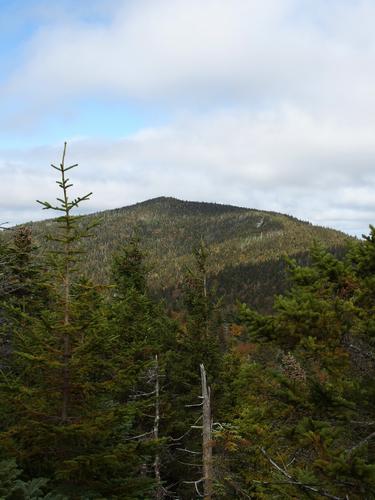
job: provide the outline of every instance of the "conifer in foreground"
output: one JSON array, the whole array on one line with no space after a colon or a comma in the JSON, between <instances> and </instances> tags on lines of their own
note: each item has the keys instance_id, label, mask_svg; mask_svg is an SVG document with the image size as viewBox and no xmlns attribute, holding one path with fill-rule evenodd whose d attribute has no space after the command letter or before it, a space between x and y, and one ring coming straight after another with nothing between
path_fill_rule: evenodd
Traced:
<instances>
[{"instance_id":1,"label":"conifer in foreground","mask_svg":"<svg viewBox=\"0 0 375 500\"><path fill-rule=\"evenodd\" d=\"M44 286L48 291L48 298L40 311L30 311L24 308L24 301L15 302L15 294L9 296L8 304L12 303L12 371L1 375L0 394L5 416L0 432L0 458L15 459L23 471L23 479L30 480L36 477L43 477L49 480L48 485L55 493L71 498L145 498L152 485L152 480L140 474L148 447L127 439L133 434L134 406L124 394L124 374L134 371L130 358L118 341L116 334L109 329L108 310L101 287L92 283L79 272L79 262L82 252L79 243L90 235L90 227L84 226L81 218L72 213L84 201L89 199L90 194L70 200L69 191L72 185L66 174L76 165L65 166L66 144L59 167L53 166L59 173L58 185L62 193L55 204L43 201L43 208L56 211L59 216L54 220L55 230L49 237L49 271L45 278Z\"/></svg>"}]
</instances>

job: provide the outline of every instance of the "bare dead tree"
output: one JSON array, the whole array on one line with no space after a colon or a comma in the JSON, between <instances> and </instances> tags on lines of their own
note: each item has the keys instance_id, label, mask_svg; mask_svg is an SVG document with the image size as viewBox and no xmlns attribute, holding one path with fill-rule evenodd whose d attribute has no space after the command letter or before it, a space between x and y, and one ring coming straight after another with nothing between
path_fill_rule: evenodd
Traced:
<instances>
[{"instance_id":1,"label":"bare dead tree","mask_svg":"<svg viewBox=\"0 0 375 500\"><path fill-rule=\"evenodd\" d=\"M159 440L160 407L160 389L159 368L159 364L158 355L155 355L155 412L154 423L153 436L155 440ZM156 499L161 500L164 496L164 490L161 483L160 460L160 455L158 450L155 455L154 466L154 470L156 482Z\"/></svg>"},{"instance_id":2,"label":"bare dead tree","mask_svg":"<svg viewBox=\"0 0 375 500\"><path fill-rule=\"evenodd\" d=\"M144 415L153 419L153 426L151 430L141 434L124 439L127 441L136 440L158 440L160 436L159 427L160 429L160 388L161 390L160 380L162 376L160 373L159 357L156 353L154 360L154 363L147 371L144 381L147 386L151 385L152 389L147 391L134 389L131 398L135 400L138 399L145 399L146 401L153 396L154 402L149 404L154 406L154 414ZM162 500L168 493L167 489L162 485L161 472L161 459L159 451L156 452L153 464L154 476L156 481L155 498L157 500ZM143 468L147 469L146 463Z\"/></svg>"},{"instance_id":3,"label":"bare dead tree","mask_svg":"<svg viewBox=\"0 0 375 500\"><path fill-rule=\"evenodd\" d=\"M202 429L202 452L198 452L186 449L187 448L180 448L180 451L195 455L202 455L202 464L185 464L188 465L202 467L202 476L200 479L193 481L184 481L185 484L193 484L197 495L206 500L211 500L213 497L213 469L212 446L212 428L211 401L210 388L207 384L207 378L205 368L203 364L200 364L201 382L201 403L196 404L186 405L188 407L202 407L202 413L198 420L198 421L202 420L202 425L192 425L191 429ZM199 484L203 484L203 494L199 491Z\"/></svg>"},{"instance_id":4,"label":"bare dead tree","mask_svg":"<svg viewBox=\"0 0 375 500\"><path fill-rule=\"evenodd\" d=\"M207 384L206 372L203 364L200 364L202 390L203 414L202 445L203 464L204 492L204 498L207 500L211 500L213 492L213 472L212 449L212 427L211 404L210 388Z\"/></svg>"}]
</instances>

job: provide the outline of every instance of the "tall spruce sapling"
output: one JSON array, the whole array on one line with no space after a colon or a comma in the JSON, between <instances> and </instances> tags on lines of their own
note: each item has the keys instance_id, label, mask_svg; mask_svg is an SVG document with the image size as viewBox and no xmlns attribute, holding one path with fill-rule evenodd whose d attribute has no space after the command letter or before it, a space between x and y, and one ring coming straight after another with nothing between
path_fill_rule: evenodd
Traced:
<instances>
[{"instance_id":1,"label":"tall spruce sapling","mask_svg":"<svg viewBox=\"0 0 375 500\"><path fill-rule=\"evenodd\" d=\"M80 240L90 234L90 228L81 228L79 218L73 216L71 212L80 202L88 199L89 195L70 200L67 193L71 185L65 173L74 166L66 167L65 162L66 147L65 143L62 161L58 170L61 177L57 182L63 193L56 206L42 201L43 208L56 210L63 215L54 220L58 231L49 237L53 250L54 259L49 271L43 275L33 261L31 236L28 227L16 231L9 249L12 258L9 265L13 286L7 298L7 316L12 326L12 372L1 380L2 399L6 400L9 418L2 437L2 451L16 457L29 477L40 472L47 475L55 468L57 463L61 466L66 457L74 455L74 449L57 429L77 421L91 409L87 402L92 390L89 384L94 380L86 375L95 368L87 366L89 345L93 345L94 328L76 314L80 291L75 275L75 270L80 250L78 246ZM72 392L75 400L75 412L70 411ZM55 443L53 452L49 445L51 441ZM83 341L83 332L87 338Z\"/></svg>"},{"instance_id":2,"label":"tall spruce sapling","mask_svg":"<svg viewBox=\"0 0 375 500\"><path fill-rule=\"evenodd\" d=\"M136 420L143 410L131 396L138 385L139 378L153 361L153 354L159 351L159 341L170 336L169 321L145 294L140 280L136 279L138 285L122 288L112 309L104 299L101 289L80 276L79 268L80 246L82 239L90 235L92 226L83 228L80 219L71 212L89 198L90 194L70 200L68 195L71 185L66 174L73 166L65 166L66 144L61 164L56 169L60 176L58 184L63 193L56 204L41 202L43 208L57 211L59 216L54 223L56 230L49 238L50 267L46 282L50 295L41 312L32 316L26 312L23 316L28 321L14 329L14 357L16 370L7 378L0 373L0 399L6 407L2 413L7 419L0 430L0 456L9 459L15 458L22 469L25 480L43 476L50 479L51 488L71 498L145 498L155 487L153 463L155 444L149 438L145 441L133 438L146 421ZM147 428L152 435L152 417L147 419ZM128 263L122 261L125 273ZM160 370L164 363L160 360Z\"/></svg>"},{"instance_id":3,"label":"tall spruce sapling","mask_svg":"<svg viewBox=\"0 0 375 500\"><path fill-rule=\"evenodd\" d=\"M141 442L150 442L154 457L153 464L144 462L144 469L149 475L154 474L156 498L164 498L165 492L162 479L164 451L164 438L161 423L164 419L165 397L164 389L166 365L169 351L175 348L174 326L167 316L161 304L156 303L150 298L147 283L147 275L148 267L138 238L134 236L125 244L114 258L113 269L114 292L111 307L111 315L110 330L116 338L115 359L119 377L125 375L122 386L122 398L127 398L131 401L134 412L134 423L131 435L125 439L137 442L141 451Z\"/></svg>"},{"instance_id":4,"label":"tall spruce sapling","mask_svg":"<svg viewBox=\"0 0 375 500\"><path fill-rule=\"evenodd\" d=\"M215 298L215 290L209 285L208 278L208 260L210 255L208 247L202 239L199 245L193 249L193 266L186 269L183 285L183 300L186 312L186 335L184 336L183 343L188 352L189 363L194 365L193 372L196 373L194 387L200 379L199 370L199 365L203 362L208 372L215 379L219 373L221 356L220 343L220 330L221 326L220 309L220 301Z\"/></svg>"},{"instance_id":5,"label":"tall spruce sapling","mask_svg":"<svg viewBox=\"0 0 375 500\"><path fill-rule=\"evenodd\" d=\"M71 386L70 361L72 355L71 342L71 303L72 299L71 295L72 277L78 257L82 252L78 246L81 240L90 236L93 225L83 226L79 224L80 216L72 215L72 211L77 208L82 202L88 201L93 192L71 199L69 197L69 189L73 186L67 176L67 172L78 166L77 164L66 166L65 161L67 145L65 141L61 162L58 167L52 164L52 168L59 172L60 178L57 183L62 192L62 197L55 200L59 203L54 205L47 201L36 200L42 205L44 210L51 210L62 214L53 221L58 224L58 233L54 235L49 235L48 239L56 244L56 249L52 252L61 258L58 261L56 277L61 287L60 303L63 316L63 321L61 330L63 345L63 372L62 376L63 382L61 410L61 421L66 423L69 413L69 402Z\"/></svg>"},{"instance_id":6,"label":"tall spruce sapling","mask_svg":"<svg viewBox=\"0 0 375 500\"><path fill-rule=\"evenodd\" d=\"M1 253L5 259L3 263L10 278L9 285L2 290L2 306L5 310L7 323L11 326L12 337L11 370L2 370L0 382L2 423L0 443L0 457L7 459L17 459L24 472L23 477L28 480L41 475L56 482L58 468L64 467L64 459L74 456L81 447L78 443L81 432L78 428L61 431L75 420L69 414L69 399L71 388L76 392L80 416L87 412L84 396L89 390L82 384L83 378L77 369L74 382L71 376L72 340L83 325L72 325L72 294L73 276L79 252L78 241L90 234L90 228L81 228L77 218L70 213L80 202L88 199L89 195L70 200L68 196L70 185L65 173L75 166L65 167L66 142L62 160L59 168L52 166L60 172L59 186L64 196L58 199L59 204L55 206L47 202L40 202L45 209L53 209L63 214L54 221L58 224L57 234L49 237L54 247L53 252L55 257L52 269L45 273L35 256L30 229L23 227L15 231L12 240ZM75 440L71 435L75 429Z\"/></svg>"}]
</instances>

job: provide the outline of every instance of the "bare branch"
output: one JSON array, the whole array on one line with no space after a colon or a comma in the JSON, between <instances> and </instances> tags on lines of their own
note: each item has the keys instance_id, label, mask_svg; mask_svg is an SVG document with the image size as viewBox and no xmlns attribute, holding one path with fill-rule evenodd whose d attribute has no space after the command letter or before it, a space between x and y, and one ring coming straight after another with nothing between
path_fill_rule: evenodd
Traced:
<instances>
[{"instance_id":1,"label":"bare branch","mask_svg":"<svg viewBox=\"0 0 375 500\"><path fill-rule=\"evenodd\" d=\"M203 498L204 496L199 490L198 488L198 484L204 481L204 478L202 478L196 481L184 481L185 484L194 484L195 488L196 491L199 497Z\"/></svg>"},{"instance_id":2,"label":"bare branch","mask_svg":"<svg viewBox=\"0 0 375 500\"><path fill-rule=\"evenodd\" d=\"M356 445L347 451L348 456L350 456L354 453L361 447L365 444L369 442L371 439L375 438L375 431L373 432L367 436Z\"/></svg>"},{"instance_id":3,"label":"bare branch","mask_svg":"<svg viewBox=\"0 0 375 500\"><path fill-rule=\"evenodd\" d=\"M308 491L312 491L320 495L333 500L344 500L345 498L332 495L325 491L306 484L302 483L294 478L283 468L278 465L267 453L264 448L261 447L260 449L262 453L267 459L271 465L279 471L282 475L288 479L287 484L295 485L300 488ZM264 484L266 483L261 483Z\"/></svg>"},{"instance_id":4,"label":"bare branch","mask_svg":"<svg viewBox=\"0 0 375 500\"><path fill-rule=\"evenodd\" d=\"M373 426L375 425L375 421L353 421L353 420L349 423L361 426Z\"/></svg>"},{"instance_id":5,"label":"bare branch","mask_svg":"<svg viewBox=\"0 0 375 500\"><path fill-rule=\"evenodd\" d=\"M145 437L149 437L147 436L153 435L153 431L149 431L139 435L124 439L127 441L139 439Z\"/></svg>"},{"instance_id":6,"label":"bare branch","mask_svg":"<svg viewBox=\"0 0 375 500\"><path fill-rule=\"evenodd\" d=\"M197 467L201 468L202 466L202 464L189 463L179 460L177 460L177 462L183 465L191 466L193 467Z\"/></svg>"},{"instance_id":7,"label":"bare branch","mask_svg":"<svg viewBox=\"0 0 375 500\"><path fill-rule=\"evenodd\" d=\"M200 452L189 450L185 448L177 448L178 451L188 452L186 453L201 455L201 452Z\"/></svg>"},{"instance_id":8,"label":"bare branch","mask_svg":"<svg viewBox=\"0 0 375 500\"><path fill-rule=\"evenodd\" d=\"M198 422L202 419L202 415L200 415L194 423L193 427L192 425L188 431L178 438L174 438L170 437L171 441L175 442L179 442L180 441L189 434L194 427L194 425Z\"/></svg>"},{"instance_id":9,"label":"bare branch","mask_svg":"<svg viewBox=\"0 0 375 500\"><path fill-rule=\"evenodd\" d=\"M152 396L150 395L155 395L156 391L154 389L153 391L147 392L138 392L138 391L134 394L130 396L132 398L130 399L135 399L143 397Z\"/></svg>"}]
</instances>

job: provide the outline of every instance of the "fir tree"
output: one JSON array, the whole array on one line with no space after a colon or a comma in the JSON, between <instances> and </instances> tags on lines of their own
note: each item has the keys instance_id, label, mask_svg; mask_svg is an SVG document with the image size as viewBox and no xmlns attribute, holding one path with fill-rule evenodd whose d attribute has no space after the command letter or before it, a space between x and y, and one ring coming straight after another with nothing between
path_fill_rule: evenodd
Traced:
<instances>
[{"instance_id":1,"label":"fir tree","mask_svg":"<svg viewBox=\"0 0 375 500\"><path fill-rule=\"evenodd\" d=\"M73 216L72 212L83 201L89 199L87 195L70 200L68 194L72 185L66 175L74 166L65 166L66 144L61 163L57 168L60 176L58 184L63 194L56 206L42 201L43 208L55 210L61 215L55 220L56 230L49 238L53 256L49 274L44 284L49 290L49 300L37 314L30 313L24 308L13 328L13 371L9 374L2 373L1 394L4 404L5 424L1 431L0 451L3 458L15 458L23 470L23 478L28 481L40 475L50 480L51 487L61 494L76 498L125 498L146 498L153 481L141 475L144 457L152 453L147 451L148 443L142 446L136 441L128 440L133 431L134 409L127 399L127 375L133 371L126 345L121 345L115 332L110 329L102 287L93 284L79 274L80 241L90 235L90 227L83 226L81 218Z\"/></svg>"},{"instance_id":2,"label":"fir tree","mask_svg":"<svg viewBox=\"0 0 375 500\"><path fill-rule=\"evenodd\" d=\"M231 483L224 486L231 491L241 487L255 498L279 495L309 498L314 492L317 497L338 498L372 498L375 482L372 446L373 405L374 383L369 373L374 373L375 364L368 359L364 371L360 366L359 351L369 349L369 338L365 339L364 318L370 317L366 302L361 299L368 294L368 284L372 274L370 265L366 274L359 264L367 259L371 252L368 239L364 244L360 243L351 253L351 259L340 261L318 246L312 248L312 265L304 267L291 263L292 286L289 292L276 300L274 314L265 318L244 306L241 312L242 318L248 329L247 342L252 342L252 348L246 358L236 355L241 369L233 382L229 383L229 388L238 398L234 414L228 414L228 421L235 426L222 434L222 446L232 450L222 465Z\"/></svg>"},{"instance_id":3,"label":"fir tree","mask_svg":"<svg viewBox=\"0 0 375 500\"><path fill-rule=\"evenodd\" d=\"M180 485L177 491L184 498L188 498L192 493L202 459L202 440L199 430L193 427L201 417L194 407L197 403L201 394L201 382L200 365L204 363L209 379L208 383L212 389L213 409L215 413L216 392L219 392L222 355L220 347L219 336L221 321L219 305L208 281L207 262L209 255L208 249L202 240L200 244L193 252L193 266L186 269L182 285L184 312L184 319L178 341L178 350L171 354L171 358L167 373L167 380L169 392L173 399L170 405L170 411L167 418L169 434L173 439L171 450L173 459L170 466L170 482L179 478Z\"/></svg>"},{"instance_id":4,"label":"fir tree","mask_svg":"<svg viewBox=\"0 0 375 500\"><path fill-rule=\"evenodd\" d=\"M171 353L176 348L176 329L174 323L167 317L162 304L158 304L150 298L147 285L147 268L139 240L134 237L127 243L115 257L113 267L114 288L110 312L110 330L115 337L116 344L114 361L118 375L123 380L120 400L127 400L133 409L132 425L127 439L138 443L139 456L142 457L142 449L146 445L148 456L143 455L143 476L156 480L156 497L162 499L164 490L162 484L165 472L169 467L169 459L164 446L168 431L165 413L169 407L168 396L165 387L168 383L166 373L170 364Z\"/></svg>"}]
</instances>

